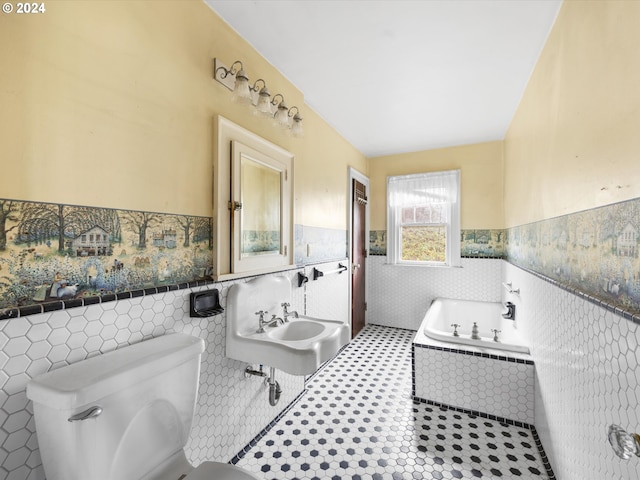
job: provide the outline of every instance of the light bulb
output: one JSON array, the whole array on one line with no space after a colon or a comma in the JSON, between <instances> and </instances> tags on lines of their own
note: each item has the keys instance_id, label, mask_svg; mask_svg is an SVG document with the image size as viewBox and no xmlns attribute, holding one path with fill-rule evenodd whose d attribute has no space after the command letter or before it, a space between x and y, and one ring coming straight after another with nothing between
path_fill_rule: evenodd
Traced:
<instances>
[{"instance_id":1,"label":"light bulb","mask_svg":"<svg viewBox=\"0 0 640 480\"><path fill-rule=\"evenodd\" d=\"M297 113L293 116L292 131L292 135L299 138L304 136L304 133L302 123L302 118L299 113Z\"/></svg>"},{"instance_id":2,"label":"light bulb","mask_svg":"<svg viewBox=\"0 0 640 480\"><path fill-rule=\"evenodd\" d=\"M234 89L232 98L235 102L243 104L247 104L251 103L251 94L249 86L249 80L242 68L236 74Z\"/></svg>"},{"instance_id":3,"label":"light bulb","mask_svg":"<svg viewBox=\"0 0 640 480\"><path fill-rule=\"evenodd\" d=\"M281 101L277 108L277 111L274 117L274 121L279 127L287 128L289 125L288 107L284 101Z\"/></svg>"},{"instance_id":4,"label":"light bulb","mask_svg":"<svg viewBox=\"0 0 640 480\"><path fill-rule=\"evenodd\" d=\"M257 113L267 116L272 116L272 106L270 100L271 95L266 87L260 89L258 96L258 100L256 104L256 109Z\"/></svg>"}]
</instances>

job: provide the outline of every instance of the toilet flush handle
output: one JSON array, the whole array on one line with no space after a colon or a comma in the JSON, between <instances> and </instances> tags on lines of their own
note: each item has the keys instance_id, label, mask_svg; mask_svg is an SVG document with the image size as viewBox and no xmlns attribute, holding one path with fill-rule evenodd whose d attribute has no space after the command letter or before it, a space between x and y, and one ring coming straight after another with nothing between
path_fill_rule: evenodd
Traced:
<instances>
[{"instance_id":1,"label":"toilet flush handle","mask_svg":"<svg viewBox=\"0 0 640 480\"><path fill-rule=\"evenodd\" d=\"M71 422L85 420L90 418L94 418L100 415L103 411L102 407L98 406L94 406L84 411L74 415L68 418L68 421Z\"/></svg>"}]
</instances>

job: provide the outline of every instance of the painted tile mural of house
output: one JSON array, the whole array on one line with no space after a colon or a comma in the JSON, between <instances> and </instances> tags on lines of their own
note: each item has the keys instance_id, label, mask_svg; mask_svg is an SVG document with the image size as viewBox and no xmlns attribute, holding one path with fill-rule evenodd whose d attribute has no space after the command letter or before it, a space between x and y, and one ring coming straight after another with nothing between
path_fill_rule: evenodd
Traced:
<instances>
[{"instance_id":1,"label":"painted tile mural of house","mask_svg":"<svg viewBox=\"0 0 640 480\"><path fill-rule=\"evenodd\" d=\"M0 309L26 306L54 301L98 296L186 282L205 278L212 267L212 250L211 218L148 212L130 211L0 199ZM158 234L151 234L158 226L163 226ZM183 238L178 241L178 231Z\"/></svg>"},{"instance_id":2,"label":"painted tile mural of house","mask_svg":"<svg viewBox=\"0 0 640 480\"><path fill-rule=\"evenodd\" d=\"M111 245L109 233L104 228L97 226L95 226L91 229L81 233L71 241L71 249L75 252L76 256L84 257L89 256L102 256L111 254Z\"/></svg>"},{"instance_id":3,"label":"painted tile mural of house","mask_svg":"<svg viewBox=\"0 0 640 480\"><path fill-rule=\"evenodd\" d=\"M154 234L153 238L153 242L154 246L158 247L171 248L176 248L177 244L177 234L176 230L172 229L163 230L159 233Z\"/></svg>"},{"instance_id":4,"label":"painted tile mural of house","mask_svg":"<svg viewBox=\"0 0 640 480\"><path fill-rule=\"evenodd\" d=\"M637 257L638 249L638 244L637 229L633 227L629 222L624 229L620 233L617 238L617 255L622 256Z\"/></svg>"}]
</instances>

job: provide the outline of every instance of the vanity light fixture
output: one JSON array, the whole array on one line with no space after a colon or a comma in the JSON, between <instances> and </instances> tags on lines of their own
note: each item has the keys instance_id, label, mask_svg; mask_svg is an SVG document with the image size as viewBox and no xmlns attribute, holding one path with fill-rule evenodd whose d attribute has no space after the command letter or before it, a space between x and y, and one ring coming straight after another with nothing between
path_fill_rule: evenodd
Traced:
<instances>
[{"instance_id":1,"label":"vanity light fixture","mask_svg":"<svg viewBox=\"0 0 640 480\"><path fill-rule=\"evenodd\" d=\"M277 94L272 98L265 81L260 78L251 86L241 61L235 61L229 68L214 57L214 79L234 92L232 98L234 102L255 106L255 114L273 118L274 124L288 131L295 137L303 137L302 123L303 119L297 106L288 107L282 94Z\"/></svg>"}]
</instances>

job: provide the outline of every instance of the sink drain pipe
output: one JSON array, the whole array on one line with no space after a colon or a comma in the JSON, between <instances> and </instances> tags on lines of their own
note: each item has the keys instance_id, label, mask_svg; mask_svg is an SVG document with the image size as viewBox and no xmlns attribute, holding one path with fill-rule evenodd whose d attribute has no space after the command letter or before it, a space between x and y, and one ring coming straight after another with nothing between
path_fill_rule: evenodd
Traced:
<instances>
[{"instance_id":1,"label":"sink drain pipe","mask_svg":"<svg viewBox=\"0 0 640 480\"><path fill-rule=\"evenodd\" d=\"M281 392L282 392L279 383L275 379L275 368L270 366L270 371L268 379L269 389L269 402L271 406L275 406L278 402L280 398Z\"/></svg>"},{"instance_id":2,"label":"sink drain pipe","mask_svg":"<svg viewBox=\"0 0 640 480\"><path fill-rule=\"evenodd\" d=\"M263 370L263 366L261 364L258 371L251 368L251 366L247 366L245 370L245 377L249 375L257 376L265 378L265 382L269 387L269 402L271 406L275 406L278 402L280 398L282 392L281 388L279 384L275 379L275 367L270 367L270 372L268 376Z\"/></svg>"}]
</instances>

